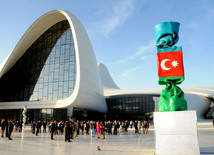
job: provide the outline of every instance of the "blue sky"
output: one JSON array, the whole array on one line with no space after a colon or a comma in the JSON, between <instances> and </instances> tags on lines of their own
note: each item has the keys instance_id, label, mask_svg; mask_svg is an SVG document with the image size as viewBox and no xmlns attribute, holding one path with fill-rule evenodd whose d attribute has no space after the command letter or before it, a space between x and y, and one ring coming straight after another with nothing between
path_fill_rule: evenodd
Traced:
<instances>
[{"instance_id":1,"label":"blue sky","mask_svg":"<svg viewBox=\"0 0 214 155\"><path fill-rule=\"evenodd\" d=\"M158 86L157 63L155 43L154 26L160 22L169 21L175 21L180 22L180 30L179 34L180 38L176 45L183 47L183 57L185 73L185 80L179 87L194 87L199 86L210 87L214 87L214 51L213 47L214 43L214 0L176 0L114 0L54 0L9 0L0 2L0 16L1 20L0 29L0 63L3 62L15 46L24 33L32 23L46 12L56 9L66 10L72 13L81 21L89 35L98 63L102 63L106 65L110 72L114 80L121 89L136 89L159 88L164 88L164 86Z\"/></svg>"}]
</instances>

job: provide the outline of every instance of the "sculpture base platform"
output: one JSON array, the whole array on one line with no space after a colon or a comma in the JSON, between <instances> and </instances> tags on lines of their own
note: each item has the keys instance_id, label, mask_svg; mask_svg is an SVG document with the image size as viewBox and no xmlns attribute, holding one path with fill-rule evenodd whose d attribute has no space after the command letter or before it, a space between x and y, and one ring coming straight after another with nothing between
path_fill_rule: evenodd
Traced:
<instances>
[{"instance_id":1,"label":"sculpture base platform","mask_svg":"<svg viewBox=\"0 0 214 155\"><path fill-rule=\"evenodd\" d=\"M197 122L196 111L176 111L174 112L154 112L154 117L155 139L155 149L156 155L179 155L183 154L188 155L200 155L197 130Z\"/></svg>"}]
</instances>

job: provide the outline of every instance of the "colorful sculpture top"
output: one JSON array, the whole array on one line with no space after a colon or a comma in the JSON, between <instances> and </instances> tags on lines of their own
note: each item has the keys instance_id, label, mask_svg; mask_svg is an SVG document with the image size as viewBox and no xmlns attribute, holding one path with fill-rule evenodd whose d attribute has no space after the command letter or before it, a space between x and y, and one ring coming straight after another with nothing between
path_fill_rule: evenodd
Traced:
<instances>
[{"instance_id":1,"label":"colorful sculpture top","mask_svg":"<svg viewBox=\"0 0 214 155\"><path fill-rule=\"evenodd\" d=\"M176 84L181 84L184 80L183 58L182 51L182 47L172 46L176 44L179 38L178 34L179 30L179 25L181 25L177 22L163 22L156 25L155 28L156 42L157 50L158 72L158 76L159 78L158 83L161 85L166 85L166 89L162 90L159 102L159 111L178 111L187 110L187 103L184 97L184 93L183 92Z\"/></svg>"}]
</instances>

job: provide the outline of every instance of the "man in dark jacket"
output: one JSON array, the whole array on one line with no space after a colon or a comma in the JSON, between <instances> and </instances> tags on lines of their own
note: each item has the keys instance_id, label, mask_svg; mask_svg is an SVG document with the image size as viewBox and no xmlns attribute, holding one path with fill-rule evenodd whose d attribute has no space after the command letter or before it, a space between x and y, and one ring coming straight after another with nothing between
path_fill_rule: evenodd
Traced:
<instances>
[{"instance_id":1,"label":"man in dark jacket","mask_svg":"<svg viewBox=\"0 0 214 155\"><path fill-rule=\"evenodd\" d=\"M135 120L134 125L135 130L135 134L139 133L138 128L138 124L137 120Z\"/></svg>"},{"instance_id":2,"label":"man in dark jacket","mask_svg":"<svg viewBox=\"0 0 214 155\"><path fill-rule=\"evenodd\" d=\"M19 125L19 132L22 132L22 128L23 122L24 121L20 120Z\"/></svg>"},{"instance_id":3,"label":"man in dark jacket","mask_svg":"<svg viewBox=\"0 0 214 155\"><path fill-rule=\"evenodd\" d=\"M43 133L46 133L47 122L45 120L43 123Z\"/></svg>"},{"instance_id":4,"label":"man in dark jacket","mask_svg":"<svg viewBox=\"0 0 214 155\"><path fill-rule=\"evenodd\" d=\"M12 140L11 135L13 131L14 125L13 124L13 120L11 119L8 123L8 139L11 140Z\"/></svg>"},{"instance_id":5,"label":"man in dark jacket","mask_svg":"<svg viewBox=\"0 0 214 155\"><path fill-rule=\"evenodd\" d=\"M118 125L117 121L115 120L113 124L114 129L114 133L112 134L117 135L117 131Z\"/></svg>"},{"instance_id":6,"label":"man in dark jacket","mask_svg":"<svg viewBox=\"0 0 214 155\"><path fill-rule=\"evenodd\" d=\"M41 128L41 121L39 121L41 120L37 121L36 128L37 128L36 132L36 136L38 136L38 134Z\"/></svg>"},{"instance_id":7,"label":"man in dark jacket","mask_svg":"<svg viewBox=\"0 0 214 155\"><path fill-rule=\"evenodd\" d=\"M56 120L54 121L52 121L51 126L51 140L54 140L53 135L56 129Z\"/></svg>"}]
</instances>

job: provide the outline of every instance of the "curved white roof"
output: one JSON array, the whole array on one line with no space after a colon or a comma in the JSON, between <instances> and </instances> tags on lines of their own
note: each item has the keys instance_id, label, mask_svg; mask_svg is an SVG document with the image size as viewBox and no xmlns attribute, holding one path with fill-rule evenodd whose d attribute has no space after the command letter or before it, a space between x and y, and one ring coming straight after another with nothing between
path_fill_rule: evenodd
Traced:
<instances>
[{"instance_id":1,"label":"curved white roof","mask_svg":"<svg viewBox=\"0 0 214 155\"><path fill-rule=\"evenodd\" d=\"M76 71L77 69L76 78L76 84L73 92L71 96L67 98L62 100L50 101L37 101L15 102L0 102L0 109L18 109L23 108L23 104L29 108L59 108L74 107L86 109L91 110L95 110L101 112L107 112L107 108L104 96L103 95L103 90L99 72L97 66L97 62L94 53L93 49L88 36L83 26L79 20L72 14L66 11L60 10L54 10L45 14L38 19L32 24L19 41L6 60L1 66L0 71L0 77L1 77L10 70L12 66L16 63L32 44L47 30L52 26L57 23L61 21L66 20L69 22L73 37L76 55Z\"/></svg>"}]
</instances>

